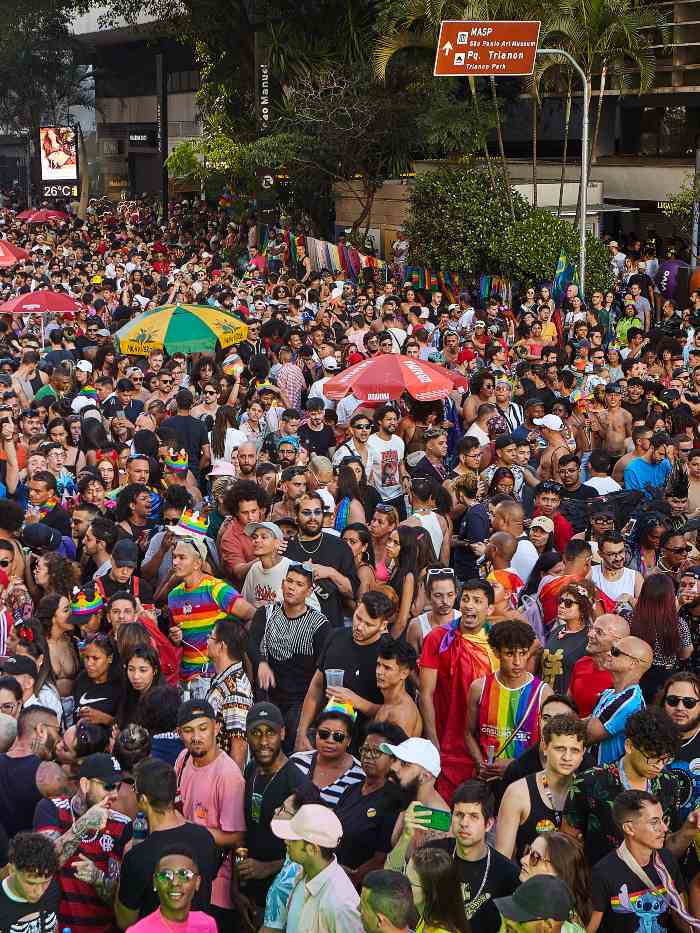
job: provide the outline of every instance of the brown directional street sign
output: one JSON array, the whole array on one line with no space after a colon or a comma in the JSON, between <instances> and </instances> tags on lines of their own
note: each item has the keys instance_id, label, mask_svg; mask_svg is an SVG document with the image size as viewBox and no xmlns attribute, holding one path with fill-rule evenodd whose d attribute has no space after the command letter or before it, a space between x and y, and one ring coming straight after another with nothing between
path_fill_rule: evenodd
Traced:
<instances>
[{"instance_id":1,"label":"brown directional street sign","mask_svg":"<svg viewBox=\"0 0 700 933\"><path fill-rule=\"evenodd\" d=\"M541 22L535 21L494 21L486 22L447 20L442 22L435 61L434 76L461 76L480 77L519 76L533 74Z\"/></svg>"}]
</instances>

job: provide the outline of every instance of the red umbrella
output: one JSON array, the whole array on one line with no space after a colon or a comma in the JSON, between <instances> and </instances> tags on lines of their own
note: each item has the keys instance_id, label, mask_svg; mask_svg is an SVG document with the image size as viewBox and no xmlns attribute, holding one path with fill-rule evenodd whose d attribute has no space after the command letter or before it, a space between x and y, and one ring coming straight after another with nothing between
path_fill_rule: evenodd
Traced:
<instances>
[{"instance_id":1,"label":"red umbrella","mask_svg":"<svg viewBox=\"0 0 700 933\"><path fill-rule=\"evenodd\" d=\"M26 210L17 215L18 219L24 220L29 223L44 223L55 220L65 220L69 219L69 215L61 211L49 209Z\"/></svg>"},{"instance_id":2,"label":"red umbrella","mask_svg":"<svg viewBox=\"0 0 700 933\"><path fill-rule=\"evenodd\" d=\"M48 312L55 313L76 313L81 307L79 303L64 293L51 291L47 289L41 289L29 293L20 295L0 304L0 313L22 313L27 314Z\"/></svg>"},{"instance_id":3,"label":"red umbrella","mask_svg":"<svg viewBox=\"0 0 700 933\"><path fill-rule=\"evenodd\" d=\"M455 386L456 376L449 371L416 358L395 354L385 354L355 364L325 384L323 391L326 396L332 399L341 399L351 392L360 400L381 402L398 399L405 391L418 401L430 401L445 398Z\"/></svg>"},{"instance_id":4,"label":"red umbrella","mask_svg":"<svg viewBox=\"0 0 700 933\"><path fill-rule=\"evenodd\" d=\"M25 250L15 245L4 239L0 239L0 268L8 268L14 266L20 261L30 259L30 254Z\"/></svg>"}]
</instances>

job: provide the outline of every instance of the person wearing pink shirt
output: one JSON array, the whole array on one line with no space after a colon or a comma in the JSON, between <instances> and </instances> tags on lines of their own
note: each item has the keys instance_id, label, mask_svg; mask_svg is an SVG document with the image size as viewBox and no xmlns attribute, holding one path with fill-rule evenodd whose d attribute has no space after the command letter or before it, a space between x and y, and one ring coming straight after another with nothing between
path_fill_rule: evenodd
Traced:
<instances>
[{"instance_id":1,"label":"person wearing pink shirt","mask_svg":"<svg viewBox=\"0 0 700 933\"><path fill-rule=\"evenodd\" d=\"M186 820L207 828L211 833L217 846L222 849L231 850L244 844L245 834L244 801L245 784L240 768L217 744L217 737L220 727L213 707L204 700L192 700L182 704L178 713L178 731L186 749L178 756L175 766L182 803L182 813ZM222 930L232 926L230 887L231 883L231 859L227 856L212 884L211 905Z\"/></svg>"},{"instance_id":2,"label":"person wearing pink shirt","mask_svg":"<svg viewBox=\"0 0 700 933\"><path fill-rule=\"evenodd\" d=\"M204 912L191 910L192 899L200 884L199 869L192 852L185 846L173 845L157 862L153 877L154 888L158 891L160 908L128 928L136 933L163 933L167 929L173 933L216 933L217 929L215 920Z\"/></svg>"}]
</instances>

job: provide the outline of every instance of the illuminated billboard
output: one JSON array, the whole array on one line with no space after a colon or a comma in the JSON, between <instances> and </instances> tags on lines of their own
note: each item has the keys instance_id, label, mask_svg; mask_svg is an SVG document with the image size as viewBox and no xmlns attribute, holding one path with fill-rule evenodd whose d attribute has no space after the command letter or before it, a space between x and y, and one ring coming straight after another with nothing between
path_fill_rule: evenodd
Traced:
<instances>
[{"instance_id":1,"label":"illuminated billboard","mask_svg":"<svg viewBox=\"0 0 700 933\"><path fill-rule=\"evenodd\" d=\"M76 184L78 179L78 164L76 131L74 127L66 126L40 127L40 133L41 178L43 183L71 183Z\"/></svg>"}]
</instances>

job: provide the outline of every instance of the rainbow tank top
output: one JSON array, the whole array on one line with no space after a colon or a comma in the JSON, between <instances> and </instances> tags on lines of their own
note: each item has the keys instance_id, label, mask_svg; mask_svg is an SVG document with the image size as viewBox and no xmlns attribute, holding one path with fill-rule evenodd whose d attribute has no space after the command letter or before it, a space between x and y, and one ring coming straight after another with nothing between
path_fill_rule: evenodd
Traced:
<instances>
[{"instance_id":1,"label":"rainbow tank top","mask_svg":"<svg viewBox=\"0 0 700 933\"><path fill-rule=\"evenodd\" d=\"M495 673L486 676L479 704L478 722L479 726L478 740L486 761L489 756L489 745L493 748L491 755L507 759L516 758L539 741L539 710L544 683L534 675L530 675L531 680L519 688L512 689L502 686ZM506 747L502 744L507 741Z\"/></svg>"}]
</instances>

